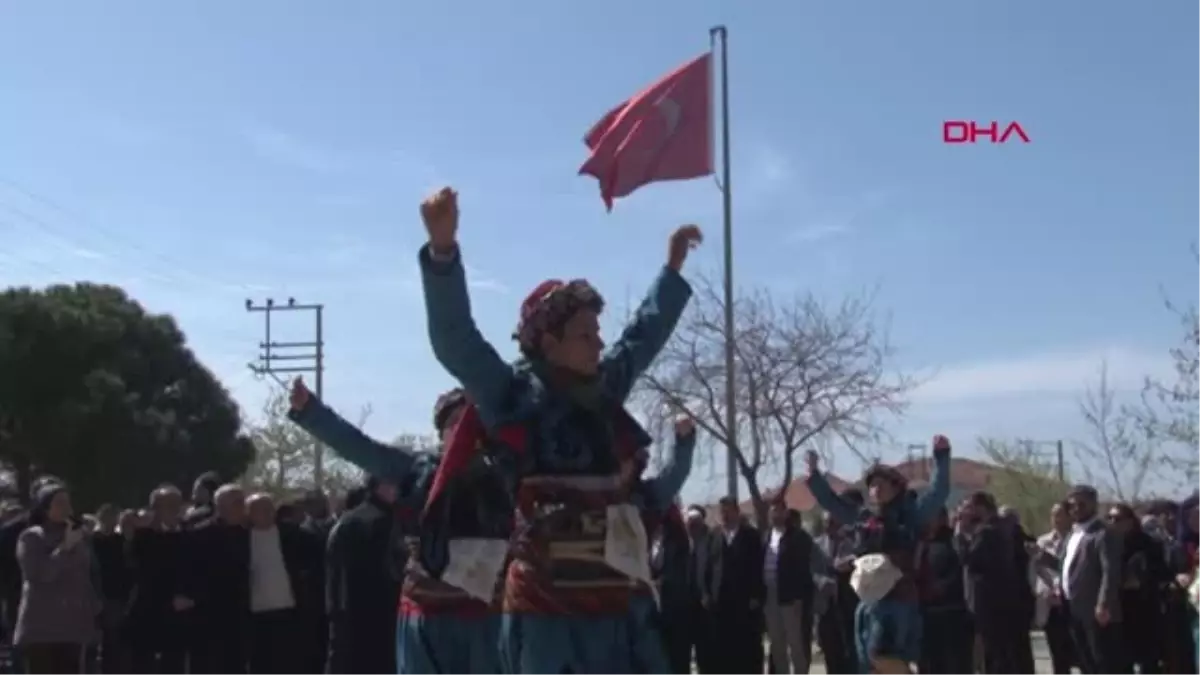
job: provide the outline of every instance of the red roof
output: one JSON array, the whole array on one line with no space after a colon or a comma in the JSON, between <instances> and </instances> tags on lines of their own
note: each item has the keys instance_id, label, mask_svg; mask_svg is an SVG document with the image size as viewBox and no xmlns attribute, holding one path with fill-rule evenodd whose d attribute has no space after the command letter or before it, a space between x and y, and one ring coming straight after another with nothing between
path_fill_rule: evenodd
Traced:
<instances>
[{"instance_id":1,"label":"red roof","mask_svg":"<svg viewBox=\"0 0 1200 675\"><path fill-rule=\"evenodd\" d=\"M992 481L992 474L1000 467L969 459L952 457L950 463L950 485L960 490L971 491L988 489ZM911 487L918 488L927 484L932 472L932 458L919 458L893 465L895 469L907 478Z\"/></svg>"},{"instance_id":2,"label":"red roof","mask_svg":"<svg viewBox=\"0 0 1200 675\"><path fill-rule=\"evenodd\" d=\"M796 478L791 481L785 494L785 502L789 508L802 512L806 512L816 507L816 501L803 478ZM835 492L839 492L852 485L834 474L826 474L826 478ZM743 514L754 515L753 503L749 500L745 500L738 505ZM778 493L773 489L765 492L763 497L769 499ZM709 513L717 513L714 508Z\"/></svg>"},{"instance_id":3,"label":"red roof","mask_svg":"<svg viewBox=\"0 0 1200 675\"><path fill-rule=\"evenodd\" d=\"M992 480L992 475L999 467L971 459L952 457L950 465L950 485L955 492L968 492L988 489ZM916 458L892 466L907 478L911 487L920 488L927 484L932 470L932 458ZM816 507L816 502L803 477L791 480L785 495L785 501L788 507L804 513ZM826 478L836 493L855 485L833 474L826 474ZM751 500L745 500L739 504L741 511L749 516L755 514ZM717 511L716 506L708 508L710 520L715 518ZM775 490L770 490L763 496L768 497L775 495Z\"/></svg>"}]
</instances>

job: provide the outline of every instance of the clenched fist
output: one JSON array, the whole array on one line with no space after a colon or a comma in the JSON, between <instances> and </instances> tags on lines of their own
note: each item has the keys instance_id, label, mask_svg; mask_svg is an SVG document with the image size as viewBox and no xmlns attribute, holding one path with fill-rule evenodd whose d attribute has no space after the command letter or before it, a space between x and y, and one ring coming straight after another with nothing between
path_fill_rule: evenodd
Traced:
<instances>
[{"instance_id":1,"label":"clenched fist","mask_svg":"<svg viewBox=\"0 0 1200 675\"><path fill-rule=\"evenodd\" d=\"M695 421L689 416L684 415L677 418L674 425L675 435L679 438L686 438L695 434Z\"/></svg>"},{"instance_id":2,"label":"clenched fist","mask_svg":"<svg viewBox=\"0 0 1200 675\"><path fill-rule=\"evenodd\" d=\"M293 381L289 396L290 404L293 411L300 412L304 410L311 398L311 393L304 382L302 377L296 377Z\"/></svg>"},{"instance_id":3,"label":"clenched fist","mask_svg":"<svg viewBox=\"0 0 1200 675\"><path fill-rule=\"evenodd\" d=\"M424 200L420 207L421 216L428 235L430 245L434 250L443 252L454 248L456 244L459 213L456 191L449 187L444 187Z\"/></svg>"},{"instance_id":4,"label":"clenched fist","mask_svg":"<svg viewBox=\"0 0 1200 675\"><path fill-rule=\"evenodd\" d=\"M685 225L678 228L670 237L667 263L668 267L677 272L680 271L690 251L703 242L703 235L699 227L695 225Z\"/></svg>"},{"instance_id":5,"label":"clenched fist","mask_svg":"<svg viewBox=\"0 0 1200 675\"><path fill-rule=\"evenodd\" d=\"M945 436L940 434L933 437L933 450L935 454L946 454L950 452L951 448L950 440Z\"/></svg>"}]
</instances>

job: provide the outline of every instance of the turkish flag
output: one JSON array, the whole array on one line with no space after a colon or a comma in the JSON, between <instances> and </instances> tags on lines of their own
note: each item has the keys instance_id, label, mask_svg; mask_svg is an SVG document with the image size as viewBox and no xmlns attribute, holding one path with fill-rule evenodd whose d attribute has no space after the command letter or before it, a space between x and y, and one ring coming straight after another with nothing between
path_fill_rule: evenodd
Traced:
<instances>
[{"instance_id":1,"label":"turkish flag","mask_svg":"<svg viewBox=\"0 0 1200 675\"><path fill-rule=\"evenodd\" d=\"M711 53L705 53L662 78L638 94L609 111L589 131L584 140L591 153L580 169L578 174L594 176L599 182L603 201L610 212L614 198L627 196L640 187L653 182L696 178L713 173L712 148L712 98Z\"/></svg>"}]
</instances>

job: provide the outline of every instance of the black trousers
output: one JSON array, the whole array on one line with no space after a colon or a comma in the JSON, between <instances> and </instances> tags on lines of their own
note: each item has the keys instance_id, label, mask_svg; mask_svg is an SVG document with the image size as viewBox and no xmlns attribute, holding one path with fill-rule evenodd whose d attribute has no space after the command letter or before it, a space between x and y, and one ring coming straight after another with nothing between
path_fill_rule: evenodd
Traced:
<instances>
[{"instance_id":1,"label":"black trousers","mask_svg":"<svg viewBox=\"0 0 1200 675\"><path fill-rule=\"evenodd\" d=\"M718 644L714 645L712 664L715 673L762 673L765 665L765 652L763 642L763 616L760 610L719 608L712 614L713 626L712 636Z\"/></svg>"},{"instance_id":2,"label":"black trousers","mask_svg":"<svg viewBox=\"0 0 1200 675\"><path fill-rule=\"evenodd\" d=\"M693 639L690 612L683 608L677 607L666 607L663 612L658 615L657 625L664 645L664 649L671 672L681 675L689 675L692 671L692 661Z\"/></svg>"},{"instance_id":3,"label":"black trousers","mask_svg":"<svg viewBox=\"0 0 1200 675\"><path fill-rule=\"evenodd\" d=\"M697 673L704 675L710 675L721 672L717 660L721 647L716 643L714 631L713 615L697 602L689 615L688 625L689 629L689 640L694 656Z\"/></svg>"},{"instance_id":4,"label":"black trousers","mask_svg":"<svg viewBox=\"0 0 1200 675\"><path fill-rule=\"evenodd\" d=\"M1050 654L1053 673L1070 675L1072 667L1075 663L1074 646L1070 632L1070 622L1066 607L1058 606L1050 609L1045 625L1043 629Z\"/></svg>"},{"instance_id":5,"label":"black trousers","mask_svg":"<svg viewBox=\"0 0 1200 675\"><path fill-rule=\"evenodd\" d=\"M189 673L245 674L248 668L247 641L248 627L245 612L236 608L228 609L212 609L206 608L204 612L196 615L189 647Z\"/></svg>"},{"instance_id":6,"label":"black trousers","mask_svg":"<svg viewBox=\"0 0 1200 675\"><path fill-rule=\"evenodd\" d=\"M189 627L181 613L169 612L145 612L131 616L125 625L129 642L129 663L132 673L173 675L186 673L188 631Z\"/></svg>"},{"instance_id":7,"label":"black trousers","mask_svg":"<svg viewBox=\"0 0 1200 675\"><path fill-rule=\"evenodd\" d=\"M1097 674L1110 674L1133 673L1125 653L1122 627L1121 623L1111 623L1106 626L1100 626L1093 617L1082 617L1071 615L1070 629L1077 659L1077 664L1084 675Z\"/></svg>"},{"instance_id":8,"label":"black trousers","mask_svg":"<svg viewBox=\"0 0 1200 675\"><path fill-rule=\"evenodd\" d=\"M847 621L843 616L842 608L834 602L830 607L817 618L816 637L818 645L824 657L825 672L831 675L849 675L859 672L853 637L853 616Z\"/></svg>"},{"instance_id":9,"label":"black trousers","mask_svg":"<svg viewBox=\"0 0 1200 675\"><path fill-rule=\"evenodd\" d=\"M249 673L256 675L288 674L298 672L297 667L302 664L302 647L301 640L305 637L299 629L297 613L294 609L286 609L253 613L250 618Z\"/></svg>"},{"instance_id":10,"label":"black trousers","mask_svg":"<svg viewBox=\"0 0 1200 675\"><path fill-rule=\"evenodd\" d=\"M964 607L957 609L941 609L923 612L922 646L919 665L921 673L946 674L970 673L973 669L972 656L975 632L970 614Z\"/></svg>"},{"instance_id":11,"label":"black trousers","mask_svg":"<svg viewBox=\"0 0 1200 675\"><path fill-rule=\"evenodd\" d=\"M981 648L981 672L991 675L1009 675L1029 672L1021 667L1014 637L1018 630L1017 613L1011 610L990 609L975 614L975 626Z\"/></svg>"},{"instance_id":12,"label":"black trousers","mask_svg":"<svg viewBox=\"0 0 1200 675\"><path fill-rule=\"evenodd\" d=\"M21 646L21 651L23 658L26 672L32 675L45 674L59 674L82 673L83 659L83 646L79 644L59 643L51 644L26 644Z\"/></svg>"}]
</instances>

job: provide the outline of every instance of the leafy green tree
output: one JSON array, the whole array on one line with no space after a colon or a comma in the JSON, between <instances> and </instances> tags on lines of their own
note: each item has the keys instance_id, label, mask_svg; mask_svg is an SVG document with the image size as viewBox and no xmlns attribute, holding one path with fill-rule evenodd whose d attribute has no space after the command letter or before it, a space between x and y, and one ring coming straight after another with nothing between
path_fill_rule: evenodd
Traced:
<instances>
[{"instance_id":1,"label":"leafy green tree","mask_svg":"<svg viewBox=\"0 0 1200 675\"><path fill-rule=\"evenodd\" d=\"M108 500L125 505L141 505L156 485L169 481L186 488L197 475L210 469L230 478L241 474L255 456L251 439L239 433L241 422L239 408L213 374L196 360L172 316L150 313L118 287L86 283L34 289L22 287L0 291L0 460L14 473L20 494L25 497L34 473L49 472L68 480L77 504L86 508Z\"/></svg>"}]
</instances>

